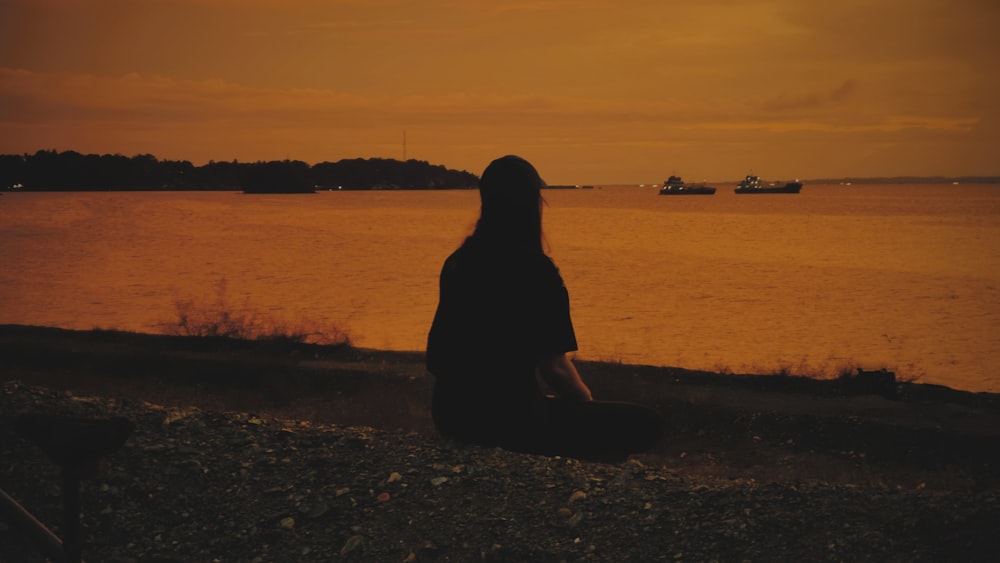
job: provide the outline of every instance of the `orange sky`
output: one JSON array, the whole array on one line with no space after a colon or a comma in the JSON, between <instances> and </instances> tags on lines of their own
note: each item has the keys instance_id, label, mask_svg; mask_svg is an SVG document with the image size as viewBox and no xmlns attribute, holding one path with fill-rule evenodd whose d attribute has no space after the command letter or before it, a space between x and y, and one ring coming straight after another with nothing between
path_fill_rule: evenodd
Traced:
<instances>
[{"instance_id":1,"label":"orange sky","mask_svg":"<svg viewBox=\"0 0 1000 563\"><path fill-rule=\"evenodd\" d=\"M1000 2L994 0L622 0L61 0L1 0L0 15L0 153L21 153L44 149L132 155L139 153L189 161L300 159L311 163L359 157L402 158L404 130L408 157L478 173L496 156L513 152L532 160L550 183L657 183L673 172L691 180L730 180L752 171L770 179L903 175L1000 175Z\"/></svg>"}]
</instances>

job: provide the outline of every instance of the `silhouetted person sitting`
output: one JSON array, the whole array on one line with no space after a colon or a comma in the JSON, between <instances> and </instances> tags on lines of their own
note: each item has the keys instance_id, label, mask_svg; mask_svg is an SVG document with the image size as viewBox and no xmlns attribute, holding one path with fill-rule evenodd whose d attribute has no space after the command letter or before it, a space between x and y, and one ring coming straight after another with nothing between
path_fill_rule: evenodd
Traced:
<instances>
[{"instance_id":1,"label":"silhouetted person sitting","mask_svg":"<svg viewBox=\"0 0 1000 563\"><path fill-rule=\"evenodd\" d=\"M439 303L427 341L427 367L435 377L432 405L433 420L439 432L449 439L525 452L613 462L653 447L662 433L663 421L656 411L636 404L594 400L567 353L578 349L570 314L568 294L558 269L543 249L541 189L545 184L531 163L517 156L505 156L490 163L480 181L481 214L474 231L446 260L441 271Z\"/></svg>"}]
</instances>

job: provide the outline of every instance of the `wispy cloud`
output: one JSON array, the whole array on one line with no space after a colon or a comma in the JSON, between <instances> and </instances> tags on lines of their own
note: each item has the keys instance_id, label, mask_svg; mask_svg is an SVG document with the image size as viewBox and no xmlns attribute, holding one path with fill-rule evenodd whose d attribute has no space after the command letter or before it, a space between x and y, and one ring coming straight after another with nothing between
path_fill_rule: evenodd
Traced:
<instances>
[{"instance_id":1,"label":"wispy cloud","mask_svg":"<svg viewBox=\"0 0 1000 563\"><path fill-rule=\"evenodd\" d=\"M819 108L833 104L843 102L857 89L857 83L852 80L847 80L831 90L826 92L810 92L791 95L783 93L763 102L762 106L766 111L779 112L809 108Z\"/></svg>"},{"instance_id":2,"label":"wispy cloud","mask_svg":"<svg viewBox=\"0 0 1000 563\"><path fill-rule=\"evenodd\" d=\"M253 87L219 80L181 80L133 73L116 77L68 73L40 73L0 68L0 94L6 102L0 113L6 122L30 122L58 119L66 121L91 121L127 119L151 122L243 123L284 128L360 128L407 123L429 127L471 125L541 129L579 129L604 124L631 132L652 127L725 130L764 129L778 131L811 130L841 131L896 130L901 128L964 129L976 124L976 116L876 114L829 114L819 110L846 101L857 88L853 80L844 82L824 92L789 94L761 101L759 106L769 117L748 120L742 105L731 108L720 107L713 101L660 100L631 102L580 97L533 94L506 95L477 93L456 93L433 95L368 96L326 89Z\"/></svg>"}]
</instances>

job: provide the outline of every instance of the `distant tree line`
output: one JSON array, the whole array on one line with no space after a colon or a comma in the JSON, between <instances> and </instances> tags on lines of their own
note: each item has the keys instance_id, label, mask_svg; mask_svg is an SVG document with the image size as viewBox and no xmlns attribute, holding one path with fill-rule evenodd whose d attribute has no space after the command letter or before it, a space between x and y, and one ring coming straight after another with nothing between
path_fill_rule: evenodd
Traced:
<instances>
[{"instance_id":1,"label":"distant tree line","mask_svg":"<svg viewBox=\"0 0 1000 563\"><path fill-rule=\"evenodd\" d=\"M149 153L128 157L118 154L86 155L73 151L42 150L33 154L15 155L0 155L0 189L19 189L35 191L80 190L233 190L260 191L303 191L333 189L458 189L475 187L479 181L476 175L412 159L405 161L375 158L365 159L348 159L311 165L303 161L211 162L199 167L187 161L159 160Z\"/></svg>"}]
</instances>

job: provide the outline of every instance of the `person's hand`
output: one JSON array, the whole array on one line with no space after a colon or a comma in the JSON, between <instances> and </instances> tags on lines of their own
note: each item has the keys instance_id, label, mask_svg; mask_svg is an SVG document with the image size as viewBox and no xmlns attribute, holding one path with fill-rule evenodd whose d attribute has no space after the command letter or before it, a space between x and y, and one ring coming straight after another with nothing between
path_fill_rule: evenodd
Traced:
<instances>
[{"instance_id":1,"label":"person's hand","mask_svg":"<svg viewBox=\"0 0 1000 563\"><path fill-rule=\"evenodd\" d=\"M558 396L584 402L593 400L591 391L583 381L569 357L564 354L560 354L543 359L539 366L539 375L548 388L556 392Z\"/></svg>"}]
</instances>

